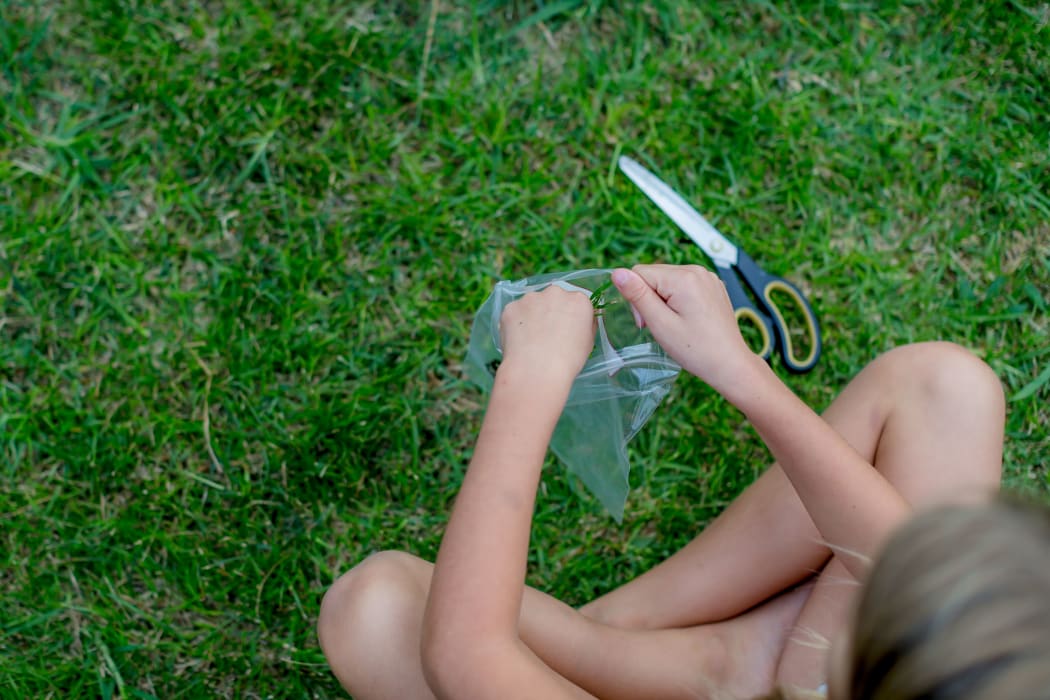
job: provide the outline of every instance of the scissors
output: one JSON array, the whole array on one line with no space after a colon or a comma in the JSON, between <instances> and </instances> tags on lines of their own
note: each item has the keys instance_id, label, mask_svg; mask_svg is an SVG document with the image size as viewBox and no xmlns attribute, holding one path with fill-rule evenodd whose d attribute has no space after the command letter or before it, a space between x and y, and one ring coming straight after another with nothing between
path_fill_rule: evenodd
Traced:
<instances>
[{"instance_id":1,"label":"scissors","mask_svg":"<svg viewBox=\"0 0 1050 700\"><path fill-rule=\"evenodd\" d=\"M774 350L778 348L785 368L797 374L812 370L818 360L822 345L818 321L807 299L795 285L785 279L767 272L721 234L700 214L669 186L631 158L620 156L618 163L621 170L710 257L728 293L738 323L743 319L757 327L761 335L761 348L755 352L769 362ZM801 356L793 340L781 307L773 297L773 293L781 293L789 299L804 320L807 353ZM741 283L741 277L758 303L752 302Z\"/></svg>"}]
</instances>

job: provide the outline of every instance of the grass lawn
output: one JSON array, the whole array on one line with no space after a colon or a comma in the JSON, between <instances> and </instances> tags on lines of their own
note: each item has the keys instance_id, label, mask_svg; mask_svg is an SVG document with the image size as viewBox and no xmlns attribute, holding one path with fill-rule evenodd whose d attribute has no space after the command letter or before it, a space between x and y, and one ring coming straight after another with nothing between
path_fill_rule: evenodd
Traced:
<instances>
[{"instance_id":1,"label":"grass lawn","mask_svg":"<svg viewBox=\"0 0 1050 700\"><path fill-rule=\"evenodd\" d=\"M334 578L370 552L395 547L433 558L477 429L484 399L460 374L472 316L498 278L651 261L707 262L614 166L621 153L649 164L766 267L807 290L824 325L825 353L815 372L786 381L817 409L871 358L894 345L947 338L973 348L1000 374L1008 397L1007 485L1050 501L1050 300L1050 9L1042 2L752 2L727 13L718 2L562 0L457 2L12 0L0 11L0 697L343 697L317 646L313 629L321 595ZM769 455L741 415L696 380L684 377L632 446L632 491L620 526L553 462L545 474L536 515L529 581L575 604L626 580L681 546L764 468Z\"/></svg>"}]
</instances>

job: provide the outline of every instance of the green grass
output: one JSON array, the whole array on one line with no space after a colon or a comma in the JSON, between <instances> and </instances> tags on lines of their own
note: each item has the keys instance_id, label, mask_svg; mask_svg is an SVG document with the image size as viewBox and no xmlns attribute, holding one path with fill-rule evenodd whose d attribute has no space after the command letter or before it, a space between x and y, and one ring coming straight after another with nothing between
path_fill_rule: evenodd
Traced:
<instances>
[{"instance_id":1,"label":"green grass","mask_svg":"<svg viewBox=\"0 0 1050 700\"><path fill-rule=\"evenodd\" d=\"M1050 14L1045 3L742 3L731 13L689 2L280 2L14 1L0 7L0 621L0 697L341 697L313 637L319 598L334 578L370 552L394 547L433 557L477 428L483 399L460 375L472 315L498 278L643 261L702 262L702 258L614 167L621 152L650 164L768 269L789 276L808 292L822 320L827 348L816 372L787 381L818 409L875 354L902 343L944 337L972 347L1001 375L1008 394L1007 484L1050 499L1050 327ZM556 466L546 472L537 511L530 582L576 603L629 578L683 544L761 470L769 456L741 416L695 380L684 379L633 445L632 490L624 523L618 526Z\"/></svg>"}]
</instances>

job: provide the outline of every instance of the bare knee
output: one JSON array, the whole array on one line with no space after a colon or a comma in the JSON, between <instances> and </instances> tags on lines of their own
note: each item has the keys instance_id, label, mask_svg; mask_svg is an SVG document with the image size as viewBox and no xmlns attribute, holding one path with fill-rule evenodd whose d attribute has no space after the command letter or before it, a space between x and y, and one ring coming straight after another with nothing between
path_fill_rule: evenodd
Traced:
<instances>
[{"instance_id":1,"label":"bare knee","mask_svg":"<svg viewBox=\"0 0 1050 700\"><path fill-rule=\"evenodd\" d=\"M959 403L981 407L991 413L1003 413L1005 402L1001 383L998 377L988 365L968 350L954 343L941 341L912 344L894 349L882 357L879 362L894 363L893 371L899 387L912 392L918 392L927 400L959 407Z\"/></svg>"},{"instance_id":2,"label":"bare knee","mask_svg":"<svg viewBox=\"0 0 1050 700\"><path fill-rule=\"evenodd\" d=\"M317 626L320 645L336 676L349 689L362 682L363 676L399 659L378 657L418 654L419 628L426 597L426 585L421 568L426 565L419 559L401 552L385 551L370 556L336 580L322 598Z\"/></svg>"},{"instance_id":3,"label":"bare knee","mask_svg":"<svg viewBox=\"0 0 1050 700\"><path fill-rule=\"evenodd\" d=\"M411 569L414 557L399 551L383 551L370 556L337 579L323 596L318 617L318 635L323 650L334 643L344 642L349 638L375 631L367 628L381 625L399 611L396 609L417 594L425 596L425 591L420 590Z\"/></svg>"},{"instance_id":4,"label":"bare knee","mask_svg":"<svg viewBox=\"0 0 1050 700\"><path fill-rule=\"evenodd\" d=\"M892 403L890 424L905 432L911 445L907 454L927 465L940 463L951 469L950 473L942 470L939 474L958 488L957 497L968 489L970 497L979 497L985 489L997 487L1001 476L1002 444L1005 419L1005 398L1000 380L988 365L964 348L949 342L929 342L901 347L886 354L873 364L882 366L887 393ZM885 431L877 451L884 452ZM935 489L943 491L943 483Z\"/></svg>"}]
</instances>

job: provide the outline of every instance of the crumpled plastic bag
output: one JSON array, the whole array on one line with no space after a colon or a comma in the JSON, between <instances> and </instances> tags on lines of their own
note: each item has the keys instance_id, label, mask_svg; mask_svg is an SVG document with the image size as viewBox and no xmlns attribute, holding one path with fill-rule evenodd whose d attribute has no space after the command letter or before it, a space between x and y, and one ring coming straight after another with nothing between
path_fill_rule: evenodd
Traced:
<instances>
[{"instance_id":1,"label":"crumpled plastic bag","mask_svg":"<svg viewBox=\"0 0 1050 700\"><path fill-rule=\"evenodd\" d=\"M574 383L562 414L552 436L550 448L569 471L580 479L617 521L621 522L629 486L629 464L625 447L646 422L677 378L680 367L655 341L647 329L638 329L629 305L611 282L611 270L589 269L540 275L513 282L501 281L475 315L464 366L467 377L487 392L492 390L495 371L502 357L498 323L505 306L529 292L538 291L554 283L568 290L588 291L596 308L598 324L594 349Z\"/></svg>"}]
</instances>

